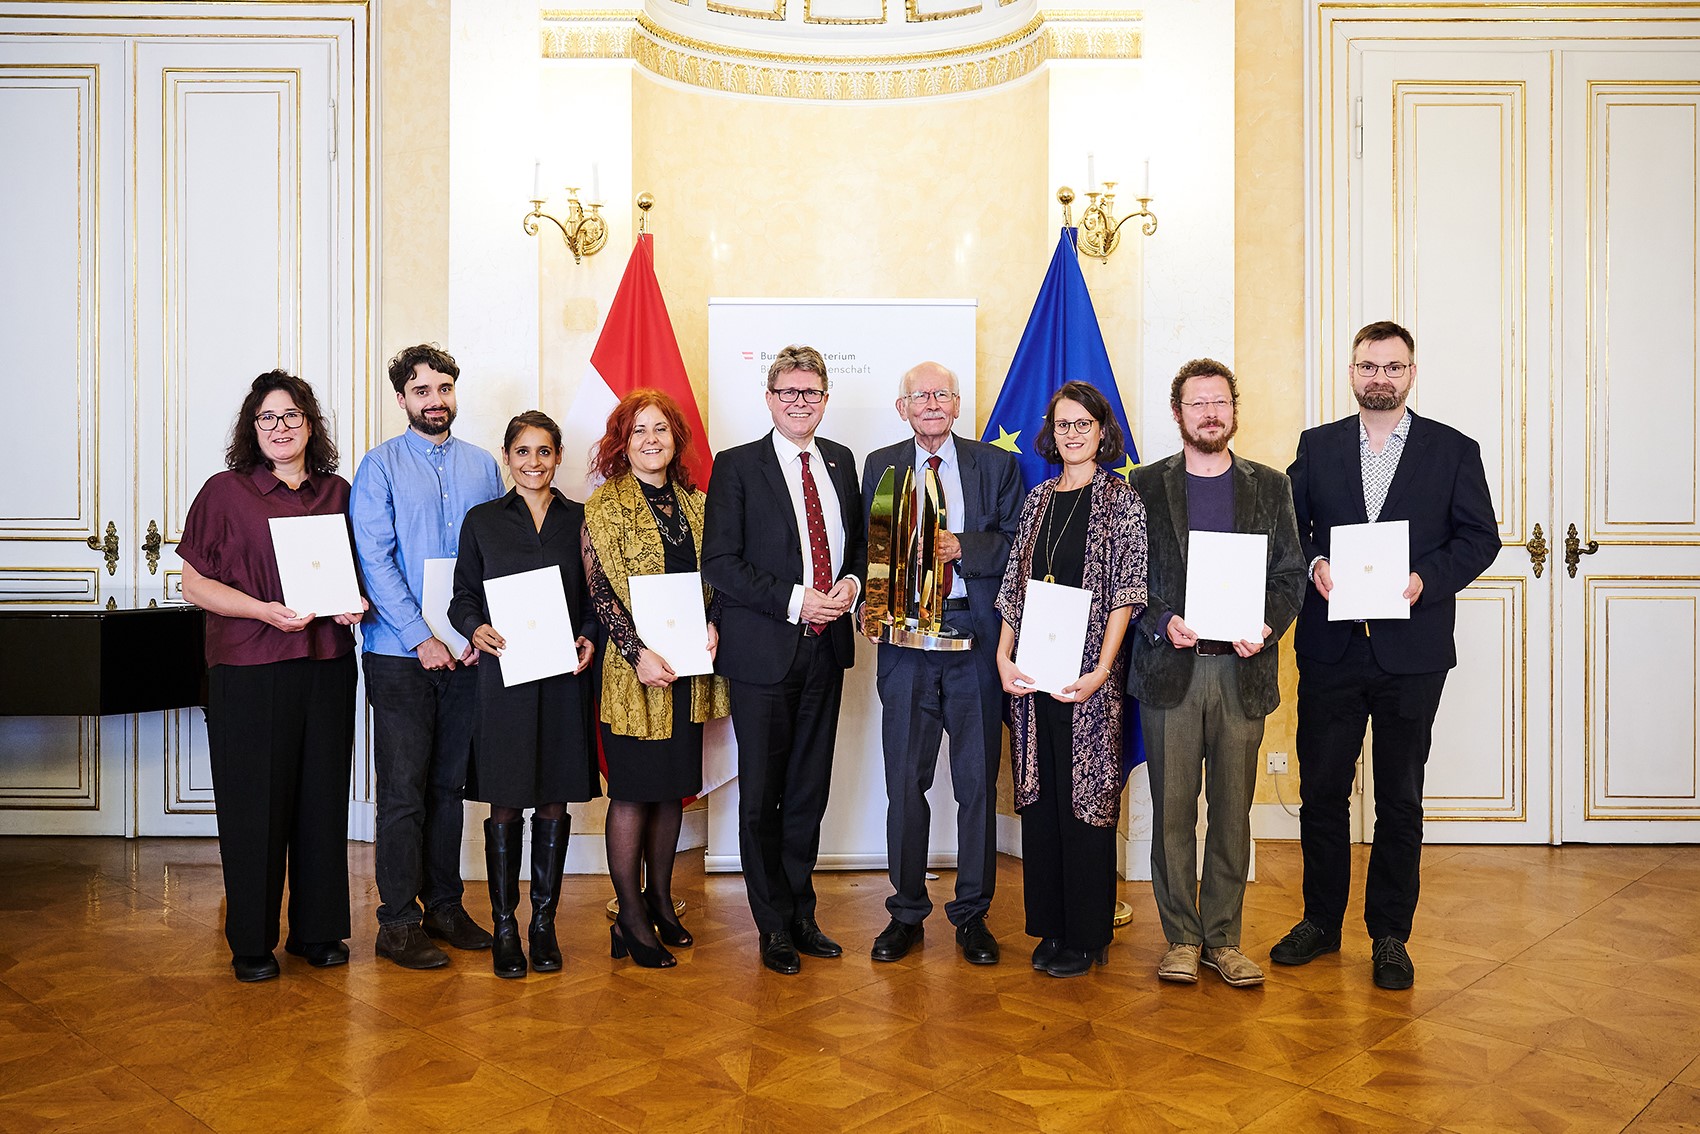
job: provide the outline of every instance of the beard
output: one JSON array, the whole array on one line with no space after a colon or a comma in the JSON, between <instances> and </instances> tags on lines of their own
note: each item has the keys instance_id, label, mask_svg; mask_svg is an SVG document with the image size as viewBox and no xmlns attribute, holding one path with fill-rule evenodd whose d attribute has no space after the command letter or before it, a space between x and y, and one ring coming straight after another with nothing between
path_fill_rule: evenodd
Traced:
<instances>
[{"instance_id":1,"label":"beard","mask_svg":"<svg viewBox=\"0 0 1700 1134\"><path fill-rule=\"evenodd\" d=\"M423 414L408 414L409 424L421 433L432 436L439 436L448 432L456 416L455 410L448 408L445 416L441 423L432 422Z\"/></svg>"},{"instance_id":2,"label":"beard","mask_svg":"<svg viewBox=\"0 0 1700 1134\"><path fill-rule=\"evenodd\" d=\"M1183 423L1181 429L1183 437L1188 446L1201 453L1212 455L1225 451L1237 431L1237 417L1217 436L1207 437L1189 428ZM1200 429L1221 423L1208 421L1200 424Z\"/></svg>"},{"instance_id":3,"label":"beard","mask_svg":"<svg viewBox=\"0 0 1700 1134\"><path fill-rule=\"evenodd\" d=\"M1372 411L1389 411L1399 409L1404 405L1408 391L1400 392L1390 385L1375 384L1362 390L1354 389L1354 397L1361 408Z\"/></svg>"}]
</instances>

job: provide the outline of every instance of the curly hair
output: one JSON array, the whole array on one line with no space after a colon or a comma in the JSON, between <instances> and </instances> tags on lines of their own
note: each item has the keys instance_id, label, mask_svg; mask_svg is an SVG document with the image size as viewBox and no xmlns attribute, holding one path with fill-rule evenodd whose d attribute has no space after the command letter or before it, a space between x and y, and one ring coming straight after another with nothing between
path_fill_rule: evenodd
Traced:
<instances>
[{"instance_id":1,"label":"curly hair","mask_svg":"<svg viewBox=\"0 0 1700 1134\"><path fill-rule=\"evenodd\" d=\"M1042 429L1036 441L1037 451L1051 464L1061 464L1062 460L1055 438L1055 410L1061 400L1071 400L1081 405L1099 425L1101 430L1100 441L1095 459L1098 463L1113 465L1125 456L1125 444L1123 435L1108 401L1098 389L1088 382L1072 380L1067 382L1053 394L1047 408Z\"/></svg>"},{"instance_id":2,"label":"curly hair","mask_svg":"<svg viewBox=\"0 0 1700 1134\"><path fill-rule=\"evenodd\" d=\"M1172 411L1179 413L1181 406L1181 397L1187 380L1194 377L1213 376L1222 378L1227 382L1232 403L1237 407L1239 399L1236 377L1231 369L1216 360L1206 357L1189 361L1180 368L1171 384L1170 399Z\"/></svg>"},{"instance_id":3,"label":"curly hair","mask_svg":"<svg viewBox=\"0 0 1700 1134\"><path fill-rule=\"evenodd\" d=\"M401 394L409 381L413 379L417 365L423 363L430 369L458 380L460 369L453 356L433 344L420 344L403 349L387 363L387 373L396 393Z\"/></svg>"},{"instance_id":4,"label":"curly hair","mask_svg":"<svg viewBox=\"0 0 1700 1134\"><path fill-rule=\"evenodd\" d=\"M279 369L260 374L253 381L234 422L225 457L226 467L235 471L249 471L263 464L268 469L274 468L273 462L263 454L259 443L255 419L265 398L277 389L286 392L305 417L305 424L310 430L305 449L305 467L310 473L335 473L339 464L339 455L311 386L300 378Z\"/></svg>"},{"instance_id":5,"label":"curly hair","mask_svg":"<svg viewBox=\"0 0 1700 1134\"><path fill-rule=\"evenodd\" d=\"M644 409L653 407L662 414L671 433L675 449L667 470L668 478L688 493L696 488L685 462L685 456L694 439L679 404L668 394L652 388L641 388L628 393L610 414L603 437L593 446L590 463L592 472L601 479L610 480L629 471L628 445L636 418Z\"/></svg>"}]
</instances>

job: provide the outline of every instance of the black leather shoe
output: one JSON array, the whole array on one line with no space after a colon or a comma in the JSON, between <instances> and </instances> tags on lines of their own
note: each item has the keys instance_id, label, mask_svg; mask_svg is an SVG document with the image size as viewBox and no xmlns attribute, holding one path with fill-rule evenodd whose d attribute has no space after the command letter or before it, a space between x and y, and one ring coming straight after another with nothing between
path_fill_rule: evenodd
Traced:
<instances>
[{"instance_id":1,"label":"black leather shoe","mask_svg":"<svg viewBox=\"0 0 1700 1134\"><path fill-rule=\"evenodd\" d=\"M773 971L786 975L793 975L800 972L800 958L789 933L782 931L762 934L760 938L760 956L763 964Z\"/></svg>"},{"instance_id":2,"label":"black leather shoe","mask_svg":"<svg viewBox=\"0 0 1700 1134\"><path fill-rule=\"evenodd\" d=\"M1047 971L1049 966L1063 946L1062 939L1057 937L1046 937L1041 940L1032 952L1032 967L1037 971Z\"/></svg>"},{"instance_id":3,"label":"black leather shoe","mask_svg":"<svg viewBox=\"0 0 1700 1134\"><path fill-rule=\"evenodd\" d=\"M1374 940L1372 948L1373 981L1377 987L1389 990L1402 990L1411 988L1414 982L1414 967L1402 941L1395 937L1388 936Z\"/></svg>"},{"instance_id":4,"label":"black leather shoe","mask_svg":"<svg viewBox=\"0 0 1700 1134\"><path fill-rule=\"evenodd\" d=\"M386 958L403 968L418 970L435 969L449 964L449 957L429 940L418 922L381 926L377 934L374 951L376 956Z\"/></svg>"},{"instance_id":5,"label":"black leather shoe","mask_svg":"<svg viewBox=\"0 0 1700 1134\"><path fill-rule=\"evenodd\" d=\"M493 940L491 934L476 923L458 902L426 913L422 923L424 931L429 937L445 941L452 947L461 950L475 951L489 949Z\"/></svg>"},{"instance_id":6,"label":"black leather shoe","mask_svg":"<svg viewBox=\"0 0 1700 1134\"><path fill-rule=\"evenodd\" d=\"M347 964L349 960L349 951L345 943L338 941L303 943L288 938L285 943L285 951L290 954L304 958L312 967L325 968Z\"/></svg>"},{"instance_id":7,"label":"black leather shoe","mask_svg":"<svg viewBox=\"0 0 1700 1134\"><path fill-rule=\"evenodd\" d=\"M1304 918L1298 923L1271 949L1270 956L1273 962L1284 965L1304 965L1324 954L1339 951L1341 944L1341 935L1338 928L1330 932Z\"/></svg>"},{"instance_id":8,"label":"black leather shoe","mask_svg":"<svg viewBox=\"0 0 1700 1134\"><path fill-rule=\"evenodd\" d=\"M796 951L808 956L820 958L836 958L841 956L843 952L841 946L823 933L813 917L798 918L792 926L790 935Z\"/></svg>"},{"instance_id":9,"label":"black leather shoe","mask_svg":"<svg viewBox=\"0 0 1700 1134\"><path fill-rule=\"evenodd\" d=\"M261 955L236 955L232 957L231 965L236 979L242 982L257 982L277 978L280 973L280 967L274 955L269 952Z\"/></svg>"},{"instance_id":10,"label":"black leather shoe","mask_svg":"<svg viewBox=\"0 0 1700 1134\"><path fill-rule=\"evenodd\" d=\"M1102 965L1107 964L1107 947L1092 951L1073 949L1065 946L1060 948L1045 970L1050 976L1062 978L1075 977L1087 974L1094 964Z\"/></svg>"},{"instance_id":11,"label":"black leather shoe","mask_svg":"<svg viewBox=\"0 0 1700 1134\"><path fill-rule=\"evenodd\" d=\"M956 929L956 941L965 959L971 964L984 965L996 964L1000 959L999 945L987 927L983 917L976 917Z\"/></svg>"},{"instance_id":12,"label":"black leather shoe","mask_svg":"<svg viewBox=\"0 0 1700 1134\"><path fill-rule=\"evenodd\" d=\"M871 954L874 961L891 962L900 959L924 938L924 928L922 923L908 923L892 918L886 928L876 938L873 944Z\"/></svg>"}]
</instances>

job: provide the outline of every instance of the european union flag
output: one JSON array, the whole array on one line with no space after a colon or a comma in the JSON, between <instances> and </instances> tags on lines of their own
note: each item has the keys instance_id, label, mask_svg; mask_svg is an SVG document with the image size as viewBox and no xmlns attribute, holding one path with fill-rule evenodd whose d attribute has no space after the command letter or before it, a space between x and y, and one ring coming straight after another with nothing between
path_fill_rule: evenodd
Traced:
<instances>
[{"instance_id":1,"label":"european union flag","mask_svg":"<svg viewBox=\"0 0 1700 1134\"><path fill-rule=\"evenodd\" d=\"M1089 292L1077 259L1073 228L1064 228L1025 330L988 421L982 440L1015 453L1028 489L1061 472L1039 455L1035 441L1051 396L1067 380L1089 381L1105 395L1126 441L1127 457L1115 471L1126 479L1139 461Z\"/></svg>"},{"instance_id":2,"label":"european union flag","mask_svg":"<svg viewBox=\"0 0 1700 1134\"><path fill-rule=\"evenodd\" d=\"M1067 380L1090 381L1106 398L1125 439L1126 457L1116 471L1126 480L1139 460L1095 312L1075 251L1075 229L1064 228L1025 330L981 440L1016 454L1026 487L1030 489L1061 471L1038 454L1036 442L1051 395ZM1129 712L1124 714L1123 776L1146 759L1136 703L1129 699Z\"/></svg>"}]
</instances>

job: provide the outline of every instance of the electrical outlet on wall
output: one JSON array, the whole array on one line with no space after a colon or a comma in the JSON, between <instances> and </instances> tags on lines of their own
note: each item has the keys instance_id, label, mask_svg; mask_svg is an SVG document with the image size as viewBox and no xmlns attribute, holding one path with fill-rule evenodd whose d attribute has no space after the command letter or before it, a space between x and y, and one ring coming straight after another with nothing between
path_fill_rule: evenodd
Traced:
<instances>
[{"instance_id":1,"label":"electrical outlet on wall","mask_svg":"<svg viewBox=\"0 0 1700 1134\"><path fill-rule=\"evenodd\" d=\"M1271 774L1286 774L1289 769L1288 753L1271 751L1266 754L1266 773Z\"/></svg>"}]
</instances>

